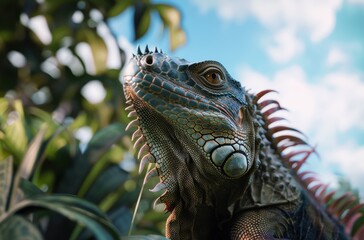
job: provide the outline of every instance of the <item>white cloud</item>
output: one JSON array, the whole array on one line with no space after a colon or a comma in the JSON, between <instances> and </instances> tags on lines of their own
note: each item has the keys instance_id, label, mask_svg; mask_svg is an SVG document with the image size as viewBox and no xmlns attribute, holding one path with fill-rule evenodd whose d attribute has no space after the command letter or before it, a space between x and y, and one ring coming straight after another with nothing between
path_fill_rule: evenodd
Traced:
<instances>
[{"instance_id":1,"label":"white cloud","mask_svg":"<svg viewBox=\"0 0 364 240\"><path fill-rule=\"evenodd\" d=\"M364 146L358 146L354 144L347 144L341 146L333 151L328 153L328 158L331 160L329 164L334 164L338 166L340 170L350 177L350 179L353 185L360 190L362 196L364 196L363 176L364 170Z\"/></svg>"},{"instance_id":2,"label":"white cloud","mask_svg":"<svg viewBox=\"0 0 364 240\"><path fill-rule=\"evenodd\" d=\"M280 93L274 97L280 101L280 103L290 111L286 113L281 112L291 122L293 126L301 130L309 136L310 141L313 145L318 144L319 149L322 160L326 166L333 166L351 179L352 183L364 193L364 185L362 187L364 167L364 146L359 146L353 138L351 143L343 143L340 139L350 131L364 132L364 108L361 106L364 101L364 83L360 81L359 74L336 71L323 76L319 83L309 83L304 71L298 66L293 66L276 73L271 79L258 72L245 67L240 70L241 81L248 89L251 88L253 92L258 92L265 89L275 89Z\"/></svg>"},{"instance_id":3,"label":"white cloud","mask_svg":"<svg viewBox=\"0 0 364 240\"><path fill-rule=\"evenodd\" d=\"M269 1L263 0L248 0L244 1L238 0L216 0L212 1L206 0L192 0L204 11L212 9L216 10L219 16L226 20L242 20L247 16L251 16L257 19L260 23L269 28L273 28L289 27L295 29L301 29L307 31L312 41L319 41L328 36L335 27L336 13L340 8L343 0L323 0L319 1L315 0L302 0L298 1L288 0L273 0Z\"/></svg>"},{"instance_id":4,"label":"white cloud","mask_svg":"<svg viewBox=\"0 0 364 240\"><path fill-rule=\"evenodd\" d=\"M349 3L356 4L364 5L364 0L348 0Z\"/></svg>"},{"instance_id":5,"label":"white cloud","mask_svg":"<svg viewBox=\"0 0 364 240\"><path fill-rule=\"evenodd\" d=\"M290 60L303 51L303 45L297 36L307 36L311 42L318 42L329 36L335 27L336 19L336 12L340 9L343 0L285 0L247 0L243 1L239 0L192 0L204 11L215 10L220 17L225 20L232 20L241 21L248 17L253 17L264 26L273 32L273 41L276 45L267 47L268 53L273 59L279 62L284 62ZM283 53L280 58L279 53Z\"/></svg>"},{"instance_id":6,"label":"white cloud","mask_svg":"<svg viewBox=\"0 0 364 240\"><path fill-rule=\"evenodd\" d=\"M279 62L285 62L289 60L293 57L299 54L303 51L304 47L302 41L298 39L294 31L288 28L278 31L274 36L273 42L274 43L269 46L268 45L267 51L269 55L274 61Z\"/></svg>"},{"instance_id":7,"label":"white cloud","mask_svg":"<svg viewBox=\"0 0 364 240\"><path fill-rule=\"evenodd\" d=\"M232 0L191 0L204 12L206 12L212 9L212 10L216 10L218 14L222 19L227 20L243 20L248 14L250 9L251 1L251 0L246 1Z\"/></svg>"},{"instance_id":8,"label":"white cloud","mask_svg":"<svg viewBox=\"0 0 364 240\"><path fill-rule=\"evenodd\" d=\"M276 96L290 112L288 115L283 112L290 121L295 123L295 125L299 128L307 131L313 124L316 105L314 93L317 91L314 86L307 85L306 81L306 77L302 69L298 66L293 66L276 73L272 80L260 73L248 68L243 69L239 75L242 83L242 84L255 93L265 89L273 89L278 91L280 93Z\"/></svg>"},{"instance_id":9,"label":"white cloud","mask_svg":"<svg viewBox=\"0 0 364 240\"><path fill-rule=\"evenodd\" d=\"M342 50L336 47L332 47L329 51L326 61L326 64L329 66L343 65L348 63L348 59L349 61L347 54Z\"/></svg>"},{"instance_id":10,"label":"white cloud","mask_svg":"<svg viewBox=\"0 0 364 240\"><path fill-rule=\"evenodd\" d=\"M257 18L264 26L273 27L289 27L307 32L310 38L313 42L320 41L331 33L335 24L335 20L336 11L340 8L342 0L326 0L322 1L310 0L295 1L289 0L281 0L269 1L268 5L266 1L262 0L256 1L252 1L252 5L251 14Z\"/></svg>"}]
</instances>

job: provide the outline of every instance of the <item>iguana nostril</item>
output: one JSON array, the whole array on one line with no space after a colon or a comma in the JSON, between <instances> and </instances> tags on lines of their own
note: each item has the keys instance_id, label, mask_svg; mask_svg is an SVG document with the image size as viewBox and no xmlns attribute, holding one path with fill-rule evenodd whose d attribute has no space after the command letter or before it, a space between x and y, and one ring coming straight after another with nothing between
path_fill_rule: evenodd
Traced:
<instances>
[{"instance_id":1,"label":"iguana nostril","mask_svg":"<svg viewBox=\"0 0 364 240\"><path fill-rule=\"evenodd\" d=\"M152 65L154 61L153 58L153 56L152 55L148 55L148 57L147 55L145 61L147 65Z\"/></svg>"}]
</instances>

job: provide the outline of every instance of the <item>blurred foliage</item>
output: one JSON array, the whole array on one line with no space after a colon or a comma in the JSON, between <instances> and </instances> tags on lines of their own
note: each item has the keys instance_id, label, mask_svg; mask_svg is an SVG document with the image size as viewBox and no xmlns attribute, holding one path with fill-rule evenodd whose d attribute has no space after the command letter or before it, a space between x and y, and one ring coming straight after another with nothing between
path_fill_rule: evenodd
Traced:
<instances>
[{"instance_id":1,"label":"blurred foliage","mask_svg":"<svg viewBox=\"0 0 364 240\"><path fill-rule=\"evenodd\" d=\"M171 5L149 0L135 0L86 1L32 0L19 1L1 0L0 5L0 182L0 238L11 239L23 238L21 234L28 234L29 239L88 239L93 235L100 239L108 239L127 234L138 195L144 178L136 172L135 159L129 132L124 130L128 121L126 113L122 86L119 80L119 73L126 60L124 51L107 25L108 19L123 13L129 7L134 11L134 25L121 27L133 27L136 41L142 38L152 24L162 24L169 33L171 50L185 43L185 34L181 27L181 13ZM152 234L163 235L166 214L152 209L155 193L146 192L143 196L137 216L133 234L147 235ZM109 63L110 53L116 54L120 62ZM155 23L152 16L159 16L160 22ZM145 188L151 188L155 182L151 181ZM152 235L149 239L160 239ZM102 96L96 99L94 95Z\"/></svg>"}]
</instances>

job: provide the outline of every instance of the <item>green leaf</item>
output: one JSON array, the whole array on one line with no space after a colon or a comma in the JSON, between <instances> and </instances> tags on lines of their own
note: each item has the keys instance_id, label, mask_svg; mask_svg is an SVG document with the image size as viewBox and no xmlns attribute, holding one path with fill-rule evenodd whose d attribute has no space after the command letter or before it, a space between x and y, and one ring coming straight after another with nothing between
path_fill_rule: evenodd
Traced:
<instances>
[{"instance_id":1,"label":"green leaf","mask_svg":"<svg viewBox=\"0 0 364 240\"><path fill-rule=\"evenodd\" d=\"M163 22L167 27L171 29L176 28L180 28L181 22L181 15L179 11L174 7L170 5L166 4L156 4L152 6L157 10Z\"/></svg>"},{"instance_id":2,"label":"green leaf","mask_svg":"<svg viewBox=\"0 0 364 240\"><path fill-rule=\"evenodd\" d=\"M22 178L27 179L29 178L33 170L34 165L36 161L43 138L46 131L47 127L48 126L44 125L43 126L39 131L30 144L18 169L16 175L14 179L14 183L12 193L10 204L10 207L14 206L14 204L20 200L21 196L21 194L18 187Z\"/></svg>"},{"instance_id":3,"label":"green leaf","mask_svg":"<svg viewBox=\"0 0 364 240\"><path fill-rule=\"evenodd\" d=\"M25 218L17 215L13 215L8 218L4 221L0 223L0 239L12 239L16 240L20 239L33 240L42 240L43 238L40 232L36 226L35 226Z\"/></svg>"},{"instance_id":4,"label":"green leaf","mask_svg":"<svg viewBox=\"0 0 364 240\"><path fill-rule=\"evenodd\" d=\"M8 108L8 101L4 98L0 98L0 120L5 113ZM1 120L0 122L1 124Z\"/></svg>"},{"instance_id":5,"label":"green leaf","mask_svg":"<svg viewBox=\"0 0 364 240\"><path fill-rule=\"evenodd\" d=\"M118 230L121 235L126 234L127 234L131 220L131 213L127 206L118 206L118 208L113 210L113 212L109 214L109 217L113 224ZM81 232L82 229L78 229L79 233L80 233L78 237L74 239L90 239L91 237L91 233L89 230L85 229L84 228Z\"/></svg>"},{"instance_id":6,"label":"green leaf","mask_svg":"<svg viewBox=\"0 0 364 240\"><path fill-rule=\"evenodd\" d=\"M151 17L150 10L147 5L140 1L137 1L136 5L135 3L134 22L134 39L137 40L141 38L147 31L150 25Z\"/></svg>"},{"instance_id":7,"label":"green leaf","mask_svg":"<svg viewBox=\"0 0 364 240\"><path fill-rule=\"evenodd\" d=\"M12 176L13 160L12 156L9 156L9 157L0 161L0 215L1 215L5 212L6 208L9 191L11 186Z\"/></svg>"},{"instance_id":8,"label":"green leaf","mask_svg":"<svg viewBox=\"0 0 364 240\"><path fill-rule=\"evenodd\" d=\"M100 218L107 219L107 216L102 212L100 210L96 205L86 200L77 197L72 195L58 194L54 194L52 195L48 195L38 196L31 199L38 199L44 202L47 202L51 204L53 203L58 204L63 204L61 205L76 207L87 211L95 215Z\"/></svg>"},{"instance_id":9,"label":"green leaf","mask_svg":"<svg viewBox=\"0 0 364 240\"><path fill-rule=\"evenodd\" d=\"M14 156L15 160L20 160L22 157L26 148L28 140L26 134L24 127L24 113L22 104L20 100L15 100L13 104L14 111L10 112L7 118L7 122L4 125L3 130L5 134L3 141L6 147L13 156Z\"/></svg>"},{"instance_id":10,"label":"green leaf","mask_svg":"<svg viewBox=\"0 0 364 240\"><path fill-rule=\"evenodd\" d=\"M85 197L88 200L95 203L99 203L105 196L111 192L115 191L116 189L126 181L129 175L126 171L122 170L118 165L113 164L99 174L98 178L96 180L91 186Z\"/></svg>"},{"instance_id":11,"label":"green leaf","mask_svg":"<svg viewBox=\"0 0 364 240\"><path fill-rule=\"evenodd\" d=\"M22 178L20 181L20 185L19 186L23 193L26 198L29 198L37 196L44 194L38 187L31 182L27 180Z\"/></svg>"},{"instance_id":12,"label":"green leaf","mask_svg":"<svg viewBox=\"0 0 364 240\"><path fill-rule=\"evenodd\" d=\"M78 40L87 42L90 46L93 58L94 67L95 67L96 74L100 74L106 70L107 66L106 67L107 61L108 53L106 45L102 37L99 36L95 31L90 29L85 28L80 30L79 31L78 36Z\"/></svg>"},{"instance_id":13,"label":"green leaf","mask_svg":"<svg viewBox=\"0 0 364 240\"><path fill-rule=\"evenodd\" d=\"M106 152L110 150L111 146L119 141L123 137L126 135L125 129L125 125L120 123L114 123L103 129L97 132L90 141L84 153L81 157L81 159L77 159L78 163L84 165L88 164L95 164ZM101 166L96 164L88 175L86 176L87 172L91 169L91 165L86 168L80 168L76 169L79 175L81 174L80 171L83 171L83 175L86 177L81 186L77 195L81 197L88 191L92 184L100 173L104 168L106 162L101 162Z\"/></svg>"},{"instance_id":14,"label":"green leaf","mask_svg":"<svg viewBox=\"0 0 364 240\"><path fill-rule=\"evenodd\" d=\"M19 211L25 211L27 210L33 212L37 209L44 209L61 214L71 220L74 221L83 226L85 226L94 234L97 239L103 240L116 239L120 239L117 229L107 220L104 214L100 212L96 206L82 199L77 198L72 196L62 195L57 195L49 196L43 195L45 196L40 196L30 199L26 199L20 202L16 205L12 211L12 215L13 214Z\"/></svg>"},{"instance_id":15,"label":"green leaf","mask_svg":"<svg viewBox=\"0 0 364 240\"><path fill-rule=\"evenodd\" d=\"M122 137L126 135L125 129L125 125L120 123L114 123L103 129L97 132L90 141L88 145L85 153L88 157L89 161L93 163L97 161L112 145L119 141Z\"/></svg>"},{"instance_id":16,"label":"green leaf","mask_svg":"<svg viewBox=\"0 0 364 240\"><path fill-rule=\"evenodd\" d=\"M180 28L174 28L170 29L170 43L171 51L172 51L184 44L186 41L186 35L184 31Z\"/></svg>"},{"instance_id":17,"label":"green leaf","mask_svg":"<svg viewBox=\"0 0 364 240\"><path fill-rule=\"evenodd\" d=\"M122 206L118 206L118 208L112 210L109 214L109 216L114 225L116 226L121 234L127 234L130 227L130 225L132 218L132 214L130 210L125 206L124 205Z\"/></svg>"},{"instance_id":18,"label":"green leaf","mask_svg":"<svg viewBox=\"0 0 364 240\"><path fill-rule=\"evenodd\" d=\"M170 43L170 47L172 51L184 44L186 41L186 35L182 28L181 27L181 15L179 11L179 10L172 6L167 4L156 4L152 7L155 8L159 14L160 17L165 26L169 29Z\"/></svg>"},{"instance_id":19,"label":"green leaf","mask_svg":"<svg viewBox=\"0 0 364 240\"><path fill-rule=\"evenodd\" d=\"M118 3L112 8L111 9L108 14L109 17L113 17L118 15L125 11L125 10L133 4L133 0L120 0L122 1L118 1Z\"/></svg>"}]
</instances>

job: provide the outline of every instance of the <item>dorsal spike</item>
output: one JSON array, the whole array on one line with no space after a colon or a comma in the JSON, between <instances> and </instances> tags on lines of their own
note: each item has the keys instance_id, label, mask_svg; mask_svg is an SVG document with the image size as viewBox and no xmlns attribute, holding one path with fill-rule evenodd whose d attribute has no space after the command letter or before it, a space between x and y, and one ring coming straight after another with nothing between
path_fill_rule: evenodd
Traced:
<instances>
[{"instance_id":1,"label":"dorsal spike","mask_svg":"<svg viewBox=\"0 0 364 240\"><path fill-rule=\"evenodd\" d=\"M163 54L162 48L161 50L160 48L160 53Z\"/></svg>"},{"instance_id":2,"label":"dorsal spike","mask_svg":"<svg viewBox=\"0 0 364 240\"><path fill-rule=\"evenodd\" d=\"M352 207L354 207L357 201L356 197L352 195L349 194L346 198L346 196L342 196L340 202L337 203L334 210L337 216L341 218L342 216L343 218L343 213L348 210ZM342 198L344 197L345 199Z\"/></svg>"},{"instance_id":3,"label":"dorsal spike","mask_svg":"<svg viewBox=\"0 0 364 240\"><path fill-rule=\"evenodd\" d=\"M364 239L364 213L364 203L360 203L359 199L351 193L346 193L341 196L337 196L336 190L327 191L329 184L323 184L314 172L304 171L302 167L313 153L320 157L316 151L316 147L307 143L307 136L297 129L281 124L275 123L286 119L273 115L278 111L285 110L278 101L266 98L266 94L277 91L271 90L265 90L255 95L253 99L255 107L260 111L254 122L261 126L260 134L265 135L275 149L276 153L280 155L281 159L292 172L293 176L305 190L312 199L323 206L326 210L330 214L341 222L345 224L345 232L354 239Z\"/></svg>"},{"instance_id":4,"label":"dorsal spike","mask_svg":"<svg viewBox=\"0 0 364 240\"><path fill-rule=\"evenodd\" d=\"M364 207L364 203L356 203L358 204L350 208L345 216L344 216L342 221L347 225L348 224L350 224L348 223L353 221L351 221L353 217L359 213L361 212L359 211L363 211Z\"/></svg>"},{"instance_id":5,"label":"dorsal spike","mask_svg":"<svg viewBox=\"0 0 364 240\"><path fill-rule=\"evenodd\" d=\"M158 48L156 46L154 52L157 53L158 53Z\"/></svg>"},{"instance_id":6,"label":"dorsal spike","mask_svg":"<svg viewBox=\"0 0 364 240\"><path fill-rule=\"evenodd\" d=\"M279 126L268 128L268 133L269 131L272 135L273 134L284 131L290 131L298 133L303 136L303 137L307 139L307 136L305 134L298 130L298 129L286 126L281 126L283 125Z\"/></svg>"},{"instance_id":7,"label":"dorsal spike","mask_svg":"<svg viewBox=\"0 0 364 240\"><path fill-rule=\"evenodd\" d=\"M150 52L149 49L148 45L146 45L145 50L145 54L149 53Z\"/></svg>"},{"instance_id":8,"label":"dorsal spike","mask_svg":"<svg viewBox=\"0 0 364 240\"><path fill-rule=\"evenodd\" d=\"M274 137L273 141L277 147L278 146L282 143L281 142L289 140L290 141L294 143L300 144L304 146L309 146L309 144L305 141L302 138L291 135L287 134L289 135L283 135L275 137Z\"/></svg>"},{"instance_id":9,"label":"dorsal spike","mask_svg":"<svg viewBox=\"0 0 364 240\"><path fill-rule=\"evenodd\" d=\"M138 55L142 55L143 54L141 50L139 44L137 47L137 53Z\"/></svg>"},{"instance_id":10,"label":"dorsal spike","mask_svg":"<svg viewBox=\"0 0 364 240\"><path fill-rule=\"evenodd\" d=\"M255 95L254 100L253 98L254 103L258 103L258 102L262 97L271 92L273 92L277 93L277 91L269 89L267 90L265 90L260 92Z\"/></svg>"},{"instance_id":11,"label":"dorsal spike","mask_svg":"<svg viewBox=\"0 0 364 240\"><path fill-rule=\"evenodd\" d=\"M277 107L268 108L270 109L266 110L263 112L262 113L264 117L269 118L270 115L278 111L283 110L287 111L287 109L285 108L279 107L281 106L275 106Z\"/></svg>"},{"instance_id":12,"label":"dorsal spike","mask_svg":"<svg viewBox=\"0 0 364 240\"><path fill-rule=\"evenodd\" d=\"M270 117L272 118L267 118L266 121L268 126L273 123L280 121L287 121L287 119L280 117Z\"/></svg>"}]
</instances>

